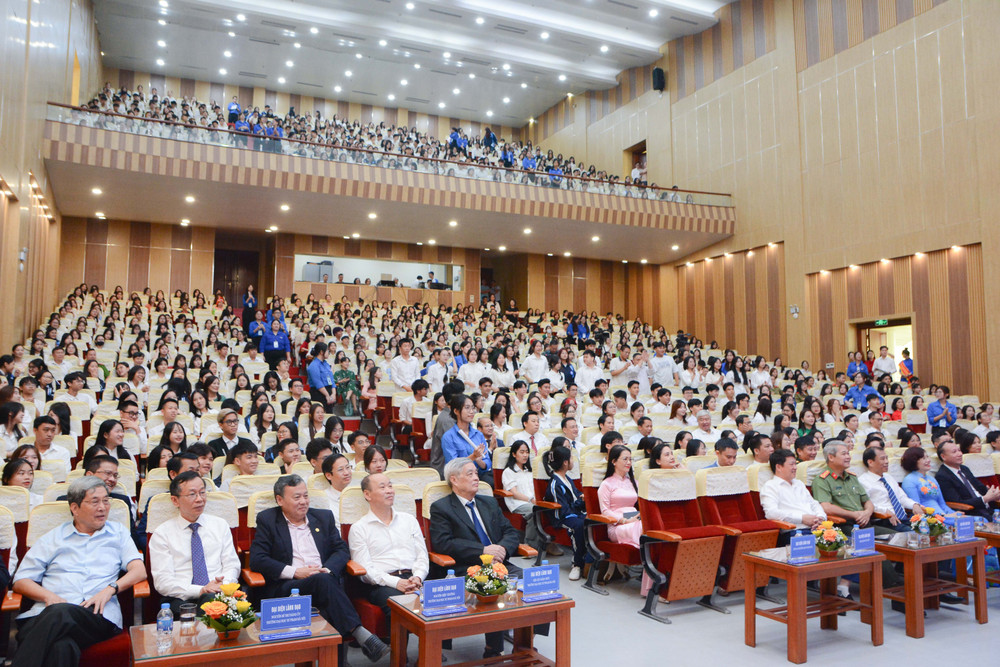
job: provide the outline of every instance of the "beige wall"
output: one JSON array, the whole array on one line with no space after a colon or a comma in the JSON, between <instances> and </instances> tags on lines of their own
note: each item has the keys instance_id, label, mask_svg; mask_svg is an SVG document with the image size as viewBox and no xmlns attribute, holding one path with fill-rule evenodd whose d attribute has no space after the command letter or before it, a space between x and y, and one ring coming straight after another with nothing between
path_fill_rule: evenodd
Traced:
<instances>
[{"instance_id":1,"label":"beige wall","mask_svg":"<svg viewBox=\"0 0 1000 667\"><path fill-rule=\"evenodd\" d=\"M0 176L11 189L14 199L3 197L0 206L0 286L5 296L5 305L0 311L0 349L6 351L50 312L58 297L60 222L48 183L40 153L46 101L69 102L72 90L74 56L79 60L81 88L92 88L98 85L101 75L99 48L90 0L0 0L0 60L3 64L3 74L0 78ZM39 185L41 198L31 197L29 174L33 174ZM18 256L22 248L27 248L27 260L20 271ZM53 221L46 219L43 204L53 213Z\"/></svg>"}]
</instances>

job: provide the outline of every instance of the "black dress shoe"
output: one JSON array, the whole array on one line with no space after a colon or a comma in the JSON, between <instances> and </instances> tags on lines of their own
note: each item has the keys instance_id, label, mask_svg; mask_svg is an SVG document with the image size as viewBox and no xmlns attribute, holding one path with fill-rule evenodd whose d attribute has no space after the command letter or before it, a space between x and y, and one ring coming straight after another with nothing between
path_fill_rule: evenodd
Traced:
<instances>
[{"instance_id":1,"label":"black dress shoe","mask_svg":"<svg viewBox=\"0 0 1000 667\"><path fill-rule=\"evenodd\" d=\"M503 653L499 650L487 647L484 651L483 655L483 659L487 659L500 656Z\"/></svg>"},{"instance_id":2,"label":"black dress shoe","mask_svg":"<svg viewBox=\"0 0 1000 667\"><path fill-rule=\"evenodd\" d=\"M905 614L906 610L905 603L897 601L891 601L891 609L894 611ZM926 617L928 612L924 611L922 616Z\"/></svg>"},{"instance_id":3,"label":"black dress shoe","mask_svg":"<svg viewBox=\"0 0 1000 667\"><path fill-rule=\"evenodd\" d=\"M963 604L967 601L965 599L957 595L951 593L947 593L939 596L940 603L953 604Z\"/></svg>"}]
</instances>

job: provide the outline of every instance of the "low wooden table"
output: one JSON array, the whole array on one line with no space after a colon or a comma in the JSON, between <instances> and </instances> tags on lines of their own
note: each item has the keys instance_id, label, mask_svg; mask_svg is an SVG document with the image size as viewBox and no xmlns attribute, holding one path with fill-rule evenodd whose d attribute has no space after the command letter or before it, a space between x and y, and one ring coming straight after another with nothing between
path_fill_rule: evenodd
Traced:
<instances>
[{"instance_id":1,"label":"low wooden table","mask_svg":"<svg viewBox=\"0 0 1000 667\"><path fill-rule=\"evenodd\" d=\"M511 654L486 660L462 663L451 667L466 667L483 664L507 664L569 667L571 663L570 644L570 610L576 605L572 599L564 597L555 600L527 604L522 602L518 591L516 603L509 598L505 601L486 605L469 605L466 612L438 617L423 617L420 602L416 595L390 597L392 666L404 667L407 659L406 652L408 634L416 634L419 644L418 667L439 667L442 663L442 640L513 629L514 648ZM533 625L554 622L556 635L556 654L554 662L542 656L533 649Z\"/></svg>"},{"instance_id":2,"label":"low wooden table","mask_svg":"<svg viewBox=\"0 0 1000 667\"><path fill-rule=\"evenodd\" d=\"M807 619L821 616L821 629L837 630L838 614L843 611L863 610L862 621L871 625L871 641L876 647L883 643L882 580L881 565L886 558L880 554L852 557L842 555L805 564L788 563L788 547L783 547L742 554L746 566L745 613L745 644L752 647L756 646L756 616L761 616L787 624L787 660L800 665L807 661ZM758 574L780 578L787 582L787 605L766 609L757 609L756 578ZM861 583L861 602L847 600L836 595L837 578L849 574L859 574ZM807 581L820 580L821 592L819 599L812 602L807 601Z\"/></svg>"},{"instance_id":3,"label":"low wooden table","mask_svg":"<svg viewBox=\"0 0 1000 667\"><path fill-rule=\"evenodd\" d=\"M996 524L990 523L976 529L975 533L976 537L985 540L988 546L1000 550L1000 524ZM985 575L986 581L993 583L1000 584L1000 571Z\"/></svg>"},{"instance_id":4,"label":"low wooden table","mask_svg":"<svg viewBox=\"0 0 1000 667\"><path fill-rule=\"evenodd\" d=\"M311 627L313 636L283 641L263 642L259 641L259 625L255 623L242 631L237 639L224 641L219 640L216 633L199 622L188 628L182 628L180 623L175 621L172 647L162 654L157 651L155 623L130 628L131 664L146 667L175 667L186 665L233 662L241 667L266 667L296 663L312 665L314 661L321 667L338 667L338 647L343 639L336 630L320 617L314 617Z\"/></svg>"},{"instance_id":5,"label":"low wooden table","mask_svg":"<svg viewBox=\"0 0 1000 667\"><path fill-rule=\"evenodd\" d=\"M956 592L967 596L969 590L975 594L975 618L981 624L987 623L984 540L977 540L942 545L936 543L923 547L911 547L907 545L907 533L897 533L887 542L876 541L876 550L885 555L890 561L903 563L905 584L882 591L885 598L906 603L906 635L921 639L924 635L924 606L934 609L939 607L939 595ZM952 559L956 560L956 582L951 582L937 577L937 562ZM966 560L969 555L973 557L973 584L969 586Z\"/></svg>"}]
</instances>

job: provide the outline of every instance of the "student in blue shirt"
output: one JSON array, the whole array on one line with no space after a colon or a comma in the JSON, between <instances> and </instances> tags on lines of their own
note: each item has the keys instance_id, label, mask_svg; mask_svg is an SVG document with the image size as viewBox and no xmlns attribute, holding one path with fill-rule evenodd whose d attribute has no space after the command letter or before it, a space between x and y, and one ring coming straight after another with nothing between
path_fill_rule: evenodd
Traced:
<instances>
[{"instance_id":1,"label":"student in blue shirt","mask_svg":"<svg viewBox=\"0 0 1000 667\"><path fill-rule=\"evenodd\" d=\"M854 378L855 374L859 372L866 376L870 375L869 370L863 359L861 352L857 352L854 360L849 364L847 373L849 377Z\"/></svg>"},{"instance_id":2,"label":"student in blue shirt","mask_svg":"<svg viewBox=\"0 0 1000 667\"><path fill-rule=\"evenodd\" d=\"M276 370L279 360L286 359L291 363L291 345L287 334L282 328L282 323L277 319L272 320L270 330L265 330L260 338L258 349L263 355L271 370Z\"/></svg>"},{"instance_id":3,"label":"student in blue shirt","mask_svg":"<svg viewBox=\"0 0 1000 667\"><path fill-rule=\"evenodd\" d=\"M550 186L555 188L559 188L562 182L563 170L559 166L553 165L548 171L550 178Z\"/></svg>"},{"instance_id":4,"label":"student in blue shirt","mask_svg":"<svg viewBox=\"0 0 1000 667\"><path fill-rule=\"evenodd\" d=\"M122 613L116 595L147 578L141 555L125 527L115 521L108 521L111 507L105 482L96 476L86 476L72 481L67 491L68 502L73 518L40 537L25 555L14 577L14 590L35 605L18 617L19 642L12 664L77 665L81 651L96 643L115 637L122 632Z\"/></svg>"},{"instance_id":5,"label":"student in blue shirt","mask_svg":"<svg viewBox=\"0 0 1000 667\"><path fill-rule=\"evenodd\" d=\"M859 370L854 373L853 378L856 384L849 389L845 396L844 401L854 406L855 409L864 410L868 404L868 397L872 395L879 395L875 389L865 383L865 374Z\"/></svg>"},{"instance_id":6,"label":"student in blue shirt","mask_svg":"<svg viewBox=\"0 0 1000 667\"><path fill-rule=\"evenodd\" d=\"M479 479L493 486L491 455L485 439L481 432L472 426L476 411L475 405L470 397L464 394L457 394L451 398L450 404L452 415L456 421L456 425L443 434L441 444L444 457L446 463L452 459L465 457L474 462Z\"/></svg>"},{"instance_id":7,"label":"student in blue shirt","mask_svg":"<svg viewBox=\"0 0 1000 667\"><path fill-rule=\"evenodd\" d=\"M946 428L951 426L957 421L958 415L958 410L957 406L947 400L950 396L950 390L948 386L944 385L939 385L935 391L935 397L939 400L928 404L926 412L928 424L933 428Z\"/></svg>"},{"instance_id":8,"label":"student in blue shirt","mask_svg":"<svg viewBox=\"0 0 1000 667\"><path fill-rule=\"evenodd\" d=\"M228 113L228 125L232 128L240 117L241 108L238 102L237 96L234 96L232 102L229 103L227 107Z\"/></svg>"},{"instance_id":9,"label":"student in blue shirt","mask_svg":"<svg viewBox=\"0 0 1000 667\"><path fill-rule=\"evenodd\" d=\"M318 401L329 407L336 405L336 393L334 387L334 374L327 360L328 348L326 343L318 342L312 350L313 360L307 367L307 376L310 389L310 396L313 401Z\"/></svg>"},{"instance_id":10,"label":"student in blue shirt","mask_svg":"<svg viewBox=\"0 0 1000 667\"><path fill-rule=\"evenodd\" d=\"M259 339L267 329L264 312L257 310L259 311L254 311L254 321L250 322L248 329L248 335L253 339Z\"/></svg>"}]
</instances>

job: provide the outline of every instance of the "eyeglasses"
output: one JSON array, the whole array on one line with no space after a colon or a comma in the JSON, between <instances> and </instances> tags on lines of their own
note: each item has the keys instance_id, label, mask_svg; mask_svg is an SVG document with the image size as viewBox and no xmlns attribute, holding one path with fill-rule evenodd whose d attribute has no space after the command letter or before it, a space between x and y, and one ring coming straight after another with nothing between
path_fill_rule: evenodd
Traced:
<instances>
[{"instance_id":1,"label":"eyeglasses","mask_svg":"<svg viewBox=\"0 0 1000 667\"><path fill-rule=\"evenodd\" d=\"M227 419L222 422L225 424L230 425L237 424L239 420L237 419Z\"/></svg>"},{"instance_id":2,"label":"eyeglasses","mask_svg":"<svg viewBox=\"0 0 1000 667\"><path fill-rule=\"evenodd\" d=\"M200 498L207 498L207 490L203 490L188 493L180 496L190 501Z\"/></svg>"},{"instance_id":3,"label":"eyeglasses","mask_svg":"<svg viewBox=\"0 0 1000 667\"><path fill-rule=\"evenodd\" d=\"M128 412L123 412L123 414L129 417L135 418L138 417L139 413L138 411L126 411Z\"/></svg>"},{"instance_id":4,"label":"eyeglasses","mask_svg":"<svg viewBox=\"0 0 1000 667\"><path fill-rule=\"evenodd\" d=\"M97 471L95 474L99 475L106 478L116 479L120 479L120 473L116 472L101 471Z\"/></svg>"}]
</instances>

